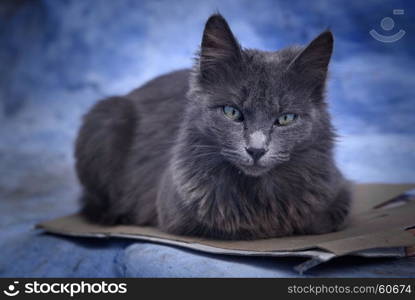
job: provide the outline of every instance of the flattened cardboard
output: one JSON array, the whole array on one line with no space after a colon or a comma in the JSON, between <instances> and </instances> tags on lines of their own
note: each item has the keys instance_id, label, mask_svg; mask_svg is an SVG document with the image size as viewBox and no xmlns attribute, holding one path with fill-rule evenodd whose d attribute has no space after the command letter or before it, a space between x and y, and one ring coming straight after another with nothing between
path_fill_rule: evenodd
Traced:
<instances>
[{"instance_id":1,"label":"flattened cardboard","mask_svg":"<svg viewBox=\"0 0 415 300\"><path fill-rule=\"evenodd\" d=\"M52 233L84 237L122 237L173 245L211 253L237 255L282 256L293 256L308 257L313 258L295 269L302 272L318 264L329 260L335 257L350 254L370 257L389 256L405 256L405 247L415 245L415 238L412 233L405 230L415 226L415 201L401 202L401 206L396 206L385 209L374 209L375 206L382 207L381 203L389 200L411 189L415 188L415 184L402 184L398 185L386 184L358 184L353 187L354 200L349 225L342 231L319 235L296 236L248 241L223 241L173 235L161 231L153 227L131 226L103 226L90 223L81 216L77 214L41 223L38 227Z\"/></svg>"}]
</instances>

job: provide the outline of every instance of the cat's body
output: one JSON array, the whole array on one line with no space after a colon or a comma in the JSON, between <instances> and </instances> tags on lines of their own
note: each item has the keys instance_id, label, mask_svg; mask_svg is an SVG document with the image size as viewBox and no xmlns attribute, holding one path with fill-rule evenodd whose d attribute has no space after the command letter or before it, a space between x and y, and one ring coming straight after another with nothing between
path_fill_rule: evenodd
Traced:
<instances>
[{"instance_id":1,"label":"cat's body","mask_svg":"<svg viewBox=\"0 0 415 300\"><path fill-rule=\"evenodd\" d=\"M306 48L291 48L277 52L264 52L240 49L223 18L217 15L210 18L206 26L200 57L193 70L183 70L158 77L130 94L101 101L87 114L77 140L76 153L78 175L84 187L83 213L92 220L107 224L124 224L155 225L168 232L179 234L228 239L254 239L296 234L322 233L337 230L343 223L348 211L350 198L347 184L333 162L332 151L334 136L323 95L325 82L325 69L331 54L330 35L326 32ZM291 124L281 126L275 124L288 111ZM312 66L309 71L304 64Z\"/></svg>"},{"instance_id":2,"label":"cat's body","mask_svg":"<svg viewBox=\"0 0 415 300\"><path fill-rule=\"evenodd\" d=\"M86 188L84 194L84 211L96 221L108 224L127 223L144 224L157 224L156 201L161 175L167 167L170 155L170 149L174 142L181 121L186 100L185 94L188 89L188 70L183 70L154 79L138 89L123 97L114 97L98 102L85 117L85 121L77 140L77 169L80 180Z\"/></svg>"}]
</instances>

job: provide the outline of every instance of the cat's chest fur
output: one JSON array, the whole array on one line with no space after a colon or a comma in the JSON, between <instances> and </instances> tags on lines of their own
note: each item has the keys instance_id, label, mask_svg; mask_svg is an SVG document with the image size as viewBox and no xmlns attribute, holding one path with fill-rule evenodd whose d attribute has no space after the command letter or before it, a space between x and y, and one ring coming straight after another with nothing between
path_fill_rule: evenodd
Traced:
<instances>
[{"instance_id":1,"label":"cat's chest fur","mask_svg":"<svg viewBox=\"0 0 415 300\"><path fill-rule=\"evenodd\" d=\"M168 174L175 189L175 193L169 192L170 196L174 195L175 199L168 199L172 203L176 203L174 210L170 206L168 211L173 212L172 216L163 219L171 221L161 225L170 227L169 229L179 233L223 238L225 236L232 239L268 238L306 232L314 217L325 209L327 204L324 200L328 195L321 191L317 193L311 185L309 186L297 176L297 180L293 181L287 178L287 174L279 175L275 171L262 178L246 177L231 168L225 168L212 173L206 171L203 176L194 176L194 174L188 173L192 177L187 177L186 173L176 169ZM175 223L174 219L181 219L180 223ZM161 197L166 198L168 194L162 194Z\"/></svg>"}]
</instances>

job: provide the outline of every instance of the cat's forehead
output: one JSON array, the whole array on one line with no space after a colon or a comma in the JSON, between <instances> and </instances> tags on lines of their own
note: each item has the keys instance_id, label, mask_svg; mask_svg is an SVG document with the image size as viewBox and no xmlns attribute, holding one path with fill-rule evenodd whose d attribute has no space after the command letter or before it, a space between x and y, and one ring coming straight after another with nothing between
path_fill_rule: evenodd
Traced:
<instances>
[{"instance_id":1,"label":"cat's forehead","mask_svg":"<svg viewBox=\"0 0 415 300\"><path fill-rule=\"evenodd\" d=\"M250 58L250 62L254 64L261 65L266 65L276 67L286 67L298 54L302 48L294 46L275 51L271 51L249 50L244 50L245 55Z\"/></svg>"},{"instance_id":2,"label":"cat's forehead","mask_svg":"<svg viewBox=\"0 0 415 300\"><path fill-rule=\"evenodd\" d=\"M254 70L259 70L274 73L279 73L283 72L294 59L301 51L302 47L294 47L296 46L274 51L247 50L243 50L244 56L244 64L246 64L249 69Z\"/></svg>"},{"instance_id":3,"label":"cat's forehead","mask_svg":"<svg viewBox=\"0 0 415 300\"><path fill-rule=\"evenodd\" d=\"M282 106L286 106L291 104L292 95L290 93L290 84L285 75L289 63L294 59L298 52L292 49L286 49L281 51L271 52L251 50L245 51L245 69L242 80L238 84L238 88L242 105L247 108L257 108L274 109L278 110Z\"/></svg>"}]
</instances>

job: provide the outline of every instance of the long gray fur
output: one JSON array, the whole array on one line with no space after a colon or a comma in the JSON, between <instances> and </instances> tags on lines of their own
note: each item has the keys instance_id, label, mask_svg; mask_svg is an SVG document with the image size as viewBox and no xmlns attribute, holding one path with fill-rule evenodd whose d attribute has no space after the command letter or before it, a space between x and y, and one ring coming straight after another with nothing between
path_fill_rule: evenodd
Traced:
<instances>
[{"instance_id":1,"label":"long gray fur","mask_svg":"<svg viewBox=\"0 0 415 300\"><path fill-rule=\"evenodd\" d=\"M242 49L222 16L217 13L208 19L203 36L201 48L192 70L182 70L158 77L123 97L113 97L99 102L86 114L76 142L76 168L80 181L84 188L82 212L93 221L105 224L123 224L154 225L169 233L223 239L255 239L300 234L314 234L335 231L344 225L350 202L349 185L335 166L332 150L335 136L324 96L328 66L333 48L333 37L329 31L323 32L306 47L291 47L276 52ZM244 115L244 122L235 122L224 116L223 108L226 104L238 108ZM275 120L283 113L295 113L299 118L289 126L275 126ZM256 162L245 150L252 145L266 148L267 152Z\"/></svg>"}]
</instances>

